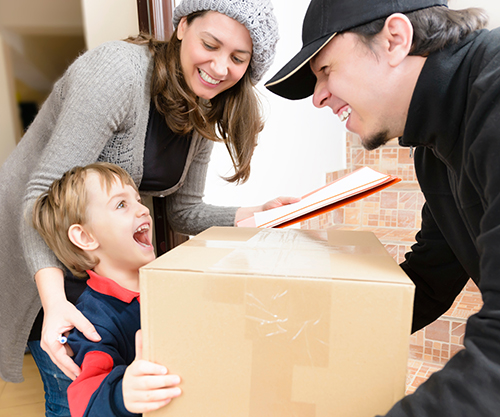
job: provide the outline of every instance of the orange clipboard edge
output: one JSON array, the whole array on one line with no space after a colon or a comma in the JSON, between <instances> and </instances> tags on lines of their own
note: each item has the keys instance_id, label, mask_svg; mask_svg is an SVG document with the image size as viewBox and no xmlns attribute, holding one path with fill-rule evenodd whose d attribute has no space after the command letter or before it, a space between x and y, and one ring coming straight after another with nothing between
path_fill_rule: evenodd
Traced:
<instances>
[{"instance_id":1,"label":"orange clipboard edge","mask_svg":"<svg viewBox=\"0 0 500 417\"><path fill-rule=\"evenodd\" d=\"M282 223L277 225L271 226L271 228L284 228L297 223L310 219L356 201L363 199L382 190L395 184L401 181L401 178L392 176L391 180L375 187L360 193L333 203L324 207L318 209Z\"/></svg>"}]
</instances>

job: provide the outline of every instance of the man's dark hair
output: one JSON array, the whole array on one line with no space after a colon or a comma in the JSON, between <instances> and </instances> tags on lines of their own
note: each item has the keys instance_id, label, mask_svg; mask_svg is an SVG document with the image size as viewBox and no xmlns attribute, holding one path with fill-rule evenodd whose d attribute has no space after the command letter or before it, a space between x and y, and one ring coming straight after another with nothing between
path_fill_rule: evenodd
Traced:
<instances>
[{"instance_id":1,"label":"man's dark hair","mask_svg":"<svg viewBox=\"0 0 500 417\"><path fill-rule=\"evenodd\" d=\"M419 56L427 56L432 53L441 50L449 45L455 44L476 30L482 29L488 24L488 17L484 10L477 8L471 8L460 10L456 10L450 9L444 6L436 6L404 14L408 17L413 27L414 33L412 47L410 51L410 55ZM365 43L369 45L375 36L382 31L387 18L382 18L363 25L353 28L346 31L358 34Z\"/></svg>"}]
</instances>

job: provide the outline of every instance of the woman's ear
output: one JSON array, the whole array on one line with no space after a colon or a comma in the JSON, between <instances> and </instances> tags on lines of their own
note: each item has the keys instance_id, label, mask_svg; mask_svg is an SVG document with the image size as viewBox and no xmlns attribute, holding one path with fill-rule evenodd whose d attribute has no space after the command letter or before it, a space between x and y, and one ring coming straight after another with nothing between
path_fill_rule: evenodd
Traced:
<instances>
[{"instance_id":1,"label":"woman's ear","mask_svg":"<svg viewBox=\"0 0 500 417\"><path fill-rule=\"evenodd\" d=\"M187 20L186 16L185 16L181 18L177 27L177 36L178 40L182 40L184 36L187 26Z\"/></svg>"},{"instance_id":2,"label":"woman's ear","mask_svg":"<svg viewBox=\"0 0 500 417\"><path fill-rule=\"evenodd\" d=\"M74 224L69 227L68 234L69 240L76 246L81 249L85 251L93 251L99 247L98 241L94 238L92 234L87 231L82 225L78 224Z\"/></svg>"},{"instance_id":3,"label":"woman's ear","mask_svg":"<svg viewBox=\"0 0 500 417\"><path fill-rule=\"evenodd\" d=\"M412 46L413 38L413 27L408 17L400 13L396 13L391 15L386 19L384 27L381 34L383 38L384 53L386 53L389 64L394 67L398 66L409 54Z\"/></svg>"}]
</instances>

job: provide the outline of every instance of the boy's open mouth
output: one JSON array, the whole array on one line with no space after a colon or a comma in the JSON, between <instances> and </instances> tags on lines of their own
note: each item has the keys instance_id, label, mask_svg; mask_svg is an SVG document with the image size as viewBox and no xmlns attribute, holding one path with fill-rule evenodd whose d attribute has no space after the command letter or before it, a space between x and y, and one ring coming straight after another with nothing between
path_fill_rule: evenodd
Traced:
<instances>
[{"instance_id":1,"label":"boy's open mouth","mask_svg":"<svg viewBox=\"0 0 500 417\"><path fill-rule=\"evenodd\" d=\"M151 243L149 239L148 233L150 229L150 225L148 224L144 224L139 227L138 227L134 233L133 237L136 242L140 245L147 248L151 247Z\"/></svg>"}]
</instances>

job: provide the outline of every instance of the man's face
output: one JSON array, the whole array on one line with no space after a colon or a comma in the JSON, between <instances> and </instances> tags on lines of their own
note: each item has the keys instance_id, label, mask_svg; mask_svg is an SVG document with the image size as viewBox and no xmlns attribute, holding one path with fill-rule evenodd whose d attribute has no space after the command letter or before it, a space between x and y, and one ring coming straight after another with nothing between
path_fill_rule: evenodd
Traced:
<instances>
[{"instance_id":1,"label":"man's face","mask_svg":"<svg viewBox=\"0 0 500 417\"><path fill-rule=\"evenodd\" d=\"M101 186L99 176L95 173L89 173L86 179L86 185L88 196L87 221L84 226L93 236L99 244L96 254L100 261L99 267L106 267L106 271L118 274L122 271L136 273L139 268L155 258L154 249L151 243L152 235L152 221L148 208L141 204L140 197L134 188L129 185L123 186L117 177L111 188L107 190ZM115 276L109 276L112 280Z\"/></svg>"},{"instance_id":2,"label":"man's face","mask_svg":"<svg viewBox=\"0 0 500 417\"><path fill-rule=\"evenodd\" d=\"M407 109L399 105L393 82L397 76L394 72L394 68L387 64L382 48L378 48L376 42L372 45L373 51L359 39L358 35L351 33L346 33L334 37L311 61L311 68L317 79L313 100L314 105L319 108L329 106L342 121L346 121L346 128L350 131L359 135L365 148L370 150L378 147L395 137L402 135L406 118Z\"/></svg>"}]
</instances>

